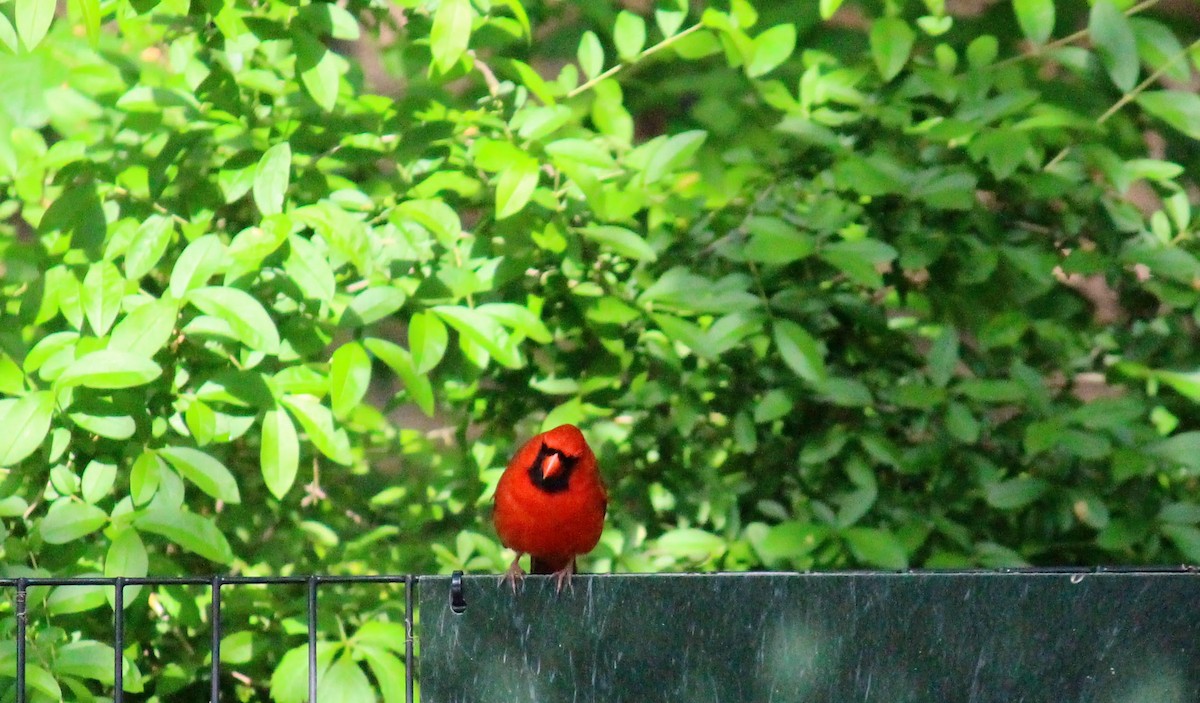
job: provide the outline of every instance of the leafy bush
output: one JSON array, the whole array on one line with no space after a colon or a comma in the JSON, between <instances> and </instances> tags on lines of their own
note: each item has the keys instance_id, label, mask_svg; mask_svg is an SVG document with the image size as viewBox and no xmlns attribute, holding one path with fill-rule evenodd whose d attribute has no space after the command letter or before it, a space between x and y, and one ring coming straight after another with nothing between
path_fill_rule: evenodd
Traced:
<instances>
[{"instance_id":1,"label":"leafy bush","mask_svg":"<svg viewBox=\"0 0 1200 703\"><path fill-rule=\"evenodd\" d=\"M516 440L563 421L586 427L613 492L609 529L588 564L597 571L1200 562L1200 443L1195 340L1200 288L1192 206L1200 126L1195 25L1155 14L1155 2L1015 0L952 16L940 0L857 4L731 0L728 9L668 1L642 14L589 2L124 2L75 1L56 22L50 0L0 3L0 317L0 490L4 575L498 571L507 563L487 524L489 495ZM97 586L33 590L31 681L38 701L111 687L110 595ZM180 701L204 694L205 594L175 587L127 593L129 688ZM395 594L323 590L322 700L399 700ZM238 696L304 700L301 593L229 589L224 659L241 673L226 683Z\"/></svg>"}]
</instances>

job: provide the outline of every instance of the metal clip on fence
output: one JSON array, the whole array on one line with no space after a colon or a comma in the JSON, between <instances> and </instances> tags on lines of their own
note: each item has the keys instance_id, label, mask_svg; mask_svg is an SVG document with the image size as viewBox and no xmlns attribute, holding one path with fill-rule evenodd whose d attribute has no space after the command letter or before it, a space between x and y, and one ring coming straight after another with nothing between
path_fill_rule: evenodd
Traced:
<instances>
[{"instance_id":1,"label":"metal clip on fence","mask_svg":"<svg viewBox=\"0 0 1200 703\"><path fill-rule=\"evenodd\" d=\"M453 613L460 614L466 611L466 603L463 591L463 571L454 571L451 578L450 589L450 608Z\"/></svg>"}]
</instances>

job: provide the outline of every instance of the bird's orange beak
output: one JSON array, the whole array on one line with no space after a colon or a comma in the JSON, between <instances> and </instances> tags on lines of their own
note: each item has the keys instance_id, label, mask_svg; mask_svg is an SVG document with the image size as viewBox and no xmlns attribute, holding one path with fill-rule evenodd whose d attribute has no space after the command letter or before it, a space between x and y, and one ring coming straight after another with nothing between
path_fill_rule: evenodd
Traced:
<instances>
[{"instance_id":1,"label":"bird's orange beak","mask_svg":"<svg viewBox=\"0 0 1200 703\"><path fill-rule=\"evenodd\" d=\"M551 453L543 460L542 467L542 474L543 480L548 480L560 472L563 467L562 461L560 455L556 453Z\"/></svg>"}]
</instances>

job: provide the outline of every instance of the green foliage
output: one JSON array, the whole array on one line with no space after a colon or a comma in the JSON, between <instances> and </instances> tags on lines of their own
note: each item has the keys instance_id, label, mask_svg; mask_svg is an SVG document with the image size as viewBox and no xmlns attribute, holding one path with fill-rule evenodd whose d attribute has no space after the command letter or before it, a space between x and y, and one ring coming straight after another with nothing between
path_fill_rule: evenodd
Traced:
<instances>
[{"instance_id":1,"label":"green foliage","mask_svg":"<svg viewBox=\"0 0 1200 703\"><path fill-rule=\"evenodd\" d=\"M18 0L0 7L0 529L3 575L498 571L508 562L488 526L487 502L514 443L544 426L582 424L599 455L613 495L609 526L587 566L600 571L1194 562L1200 560L1196 323L1200 318L1200 267L1193 214L1200 98L1184 89L1200 61L1196 28L1126 1L994 3L979 17L949 16L942 2L733 2L707 7L667 0L645 14L592 2L425 0L284 3L76 2L57 20L53 1ZM84 699L112 685L111 592L81 586L31 590L30 688L37 700ZM178 701L205 696L206 592L174 587L127 591L126 689ZM349 588L322 592L321 700L400 700L397 594ZM303 701L303 597L232 586L224 593L231 695ZM12 644L0 646L0 678L13 672Z\"/></svg>"}]
</instances>

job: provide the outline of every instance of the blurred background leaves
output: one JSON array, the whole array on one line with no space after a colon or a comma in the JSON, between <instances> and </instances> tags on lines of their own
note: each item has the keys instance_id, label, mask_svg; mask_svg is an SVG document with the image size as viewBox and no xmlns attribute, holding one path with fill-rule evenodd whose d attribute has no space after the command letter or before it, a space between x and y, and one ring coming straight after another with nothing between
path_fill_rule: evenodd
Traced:
<instances>
[{"instance_id":1,"label":"blurred background leaves","mask_svg":"<svg viewBox=\"0 0 1200 703\"><path fill-rule=\"evenodd\" d=\"M489 528L490 493L516 442L556 423L579 423L596 449L612 492L609 525L586 570L625 571L946 567L1200 562L1197 317L1200 277L1196 231L1198 16L1190 3L1045 0L725 3L415 0L346 2L12 1L0 3L0 558L5 576L501 571L508 561ZM96 586L31 590L31 696L86 700L111 688L111 594ZM190 700L206 691L206 594L183 586L127 592L127 688L159 700ZM399 700L396 628L404 613L397 595L350 587L322 594L322 700ZM292 671L305 667L301 595L246 587L226 593L228 689L240 699L303 700Z\"/></svg>"}]
</instances>

